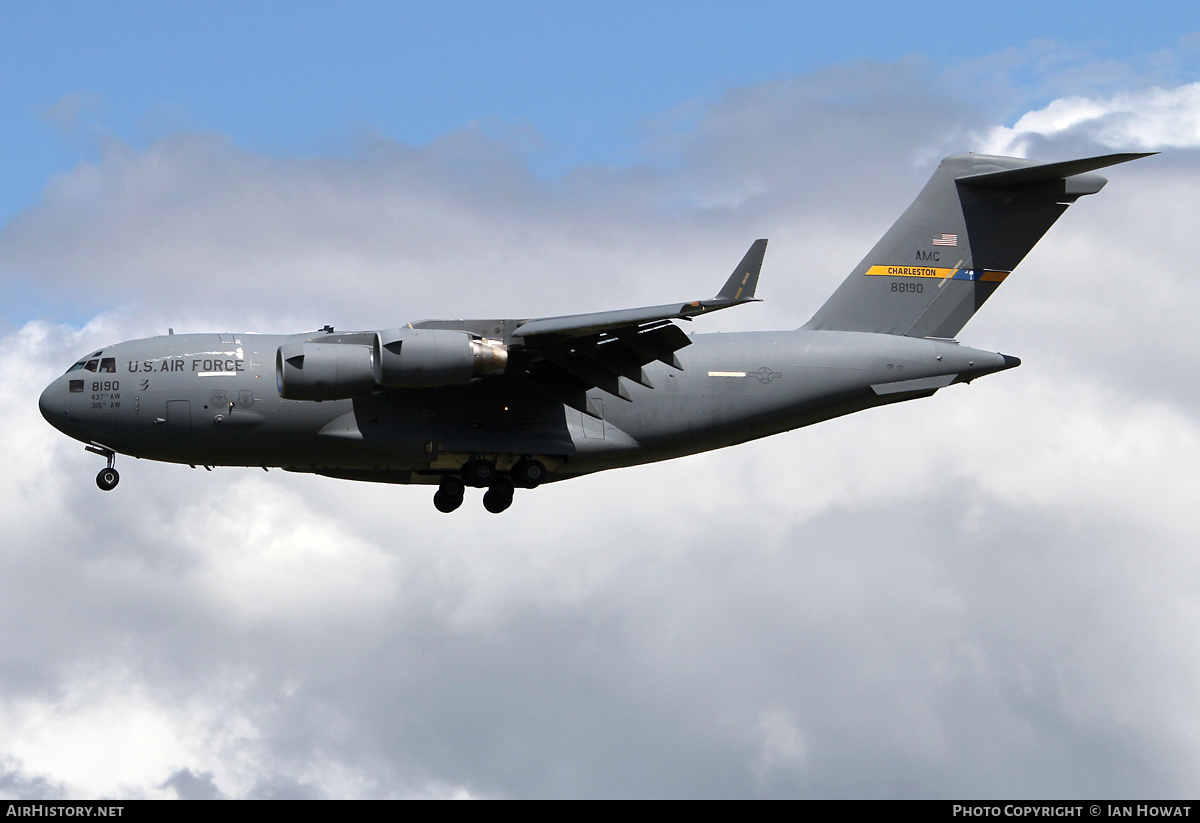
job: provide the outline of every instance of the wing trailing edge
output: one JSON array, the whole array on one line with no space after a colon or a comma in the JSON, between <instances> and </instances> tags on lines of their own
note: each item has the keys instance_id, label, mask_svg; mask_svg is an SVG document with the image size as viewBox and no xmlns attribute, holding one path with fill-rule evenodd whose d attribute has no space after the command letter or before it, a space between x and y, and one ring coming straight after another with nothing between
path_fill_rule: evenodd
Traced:
<instances>
[{"instance_id":1,"label":"wing trailing edge","mask_svg":"<svg viewBox=\"0 0 1200 823\"><path fill-rule=\"evenodd\" d=\"M767 244L766 238L755 241L716 296L710 299L645 307L534 319L519 322L513 333L513 337L528 338L556 336L563 337L584 336L603 332L640 327L651 323L679 319L690 320L698 315L759 300L754 296Z\"/></svg>"}]
</instances>

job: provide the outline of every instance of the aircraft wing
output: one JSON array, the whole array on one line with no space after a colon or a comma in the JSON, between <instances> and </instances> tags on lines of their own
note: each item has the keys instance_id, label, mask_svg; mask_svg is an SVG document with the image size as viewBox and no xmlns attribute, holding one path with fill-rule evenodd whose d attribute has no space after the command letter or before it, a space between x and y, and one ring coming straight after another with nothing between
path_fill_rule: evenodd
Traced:
<instances>
[{"instance_id":1,"label":"aircraft wing","mask_svg":"<svg viewBox=\"0 0 1200 823\"><path fill-rule=\"evenodd\" d=\"M520 321L512 336L532 340L541 337L575 337L639 327L648 324L677 319L689 320L698 315L749 302L758 302L754 295L766 247L767 239L756 240L717 295L710 299L648 307L543 318Z\"/></svg>"},{"instance_id":2,"label":"aircraft wing","mask_svg":"<svg viewBox=\"0 0 1200 823\"><path fill-rule=\"evenodd\" d=\"M588 399L587 392L594 387L627 401L632 399L621 378L654 389L643 367L656 360L681 370L675 352L690 344L688 337L672 320L690 320L699 315L758 300L754 296L767 243L765 239L755 241L714 298L648 307L532 319L497 321L429 321L412 324L412 328L461 328L478 334L486 328L505 329L509 351L505 376L518 379L545 395L599 419L602 415Z\"/></svg>"}]
</instances>

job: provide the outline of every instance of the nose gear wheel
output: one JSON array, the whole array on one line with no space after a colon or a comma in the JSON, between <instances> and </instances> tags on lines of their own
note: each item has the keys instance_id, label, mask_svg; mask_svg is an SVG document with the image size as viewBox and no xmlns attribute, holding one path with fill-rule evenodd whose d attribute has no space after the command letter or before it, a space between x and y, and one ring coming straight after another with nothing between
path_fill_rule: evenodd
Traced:
<instances>
[{"instance_id":1,"label":"nose gear wheel","mask_svg":"<svg viewBox=\"0 0 1200 823\"><path fill-rule=\"evenodd\" d=\"M120 479L118 471L114 468L105 468L100 471L96 477L97 486L104 491L110 491L118 485Z\"/></svg>"}]
</instances>

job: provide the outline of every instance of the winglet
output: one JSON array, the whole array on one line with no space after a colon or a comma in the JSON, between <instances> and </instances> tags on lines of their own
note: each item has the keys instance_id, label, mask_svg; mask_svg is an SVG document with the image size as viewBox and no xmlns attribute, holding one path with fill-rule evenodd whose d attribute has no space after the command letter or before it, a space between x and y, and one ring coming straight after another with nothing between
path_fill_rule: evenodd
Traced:
<instances>
[{"instance_id":1,"label":"winglet","mask_svg":"<svg viewBox=\"0 0 1200 823\"><path fill-rule=\"evenodd\" d=\"M753 300L767 244L767 239L760 239L755 241L717 295L713 300L725 302L745 302Z\"/></svg>"}]
</instances>

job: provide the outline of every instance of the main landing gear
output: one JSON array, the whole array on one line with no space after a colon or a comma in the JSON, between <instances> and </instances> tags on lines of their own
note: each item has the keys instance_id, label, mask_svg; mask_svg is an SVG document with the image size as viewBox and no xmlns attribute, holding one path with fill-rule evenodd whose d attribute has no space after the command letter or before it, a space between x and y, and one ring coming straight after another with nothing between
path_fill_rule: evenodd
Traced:
<instances>
[{"instance_id":1,"label":"main landing gear","mask_svg":"<svg viewBox=\"0 0 1200 823\"><path fill-rule=\"evenodd\" d=\"M488 512L495 514L505 511L513 502L514 488L513 483L505 478L497 478L483 495L483 505Z\"/></svg>"},{"instance_id":2,"label":"main landing gear","mask_svg":"<svg viewBox=\"0 0 1200 823\"><path fill-rule=\"evenodd\" d=\"M448 475L442 478L438 491L434 494L434 505L440 512L449 513L460 507L463 501L465 487L463 481L454 476Z\"/></svg>"},{"instance_id":3,"label":"main landing gear","mask_svg":"<svg viewBox=\"0 0 1200 823\"><path fill-rule=\"evenodd\" d=\"M466 486L486 489L482 500L486 510L496 515L511 507L516 487L531 489L540 484L546 476L545 466L539 461L531 458L523 458L513 465L507 477L499 474L493 462L480 458L474 458L463 465L460 475L444 475L434 496L434 505L440 512L450 513L461 506Z\"/></svg>"},{"instance_id":4,"label":"main landing gear","mask_svg":"<svg viewBox=\"0 0 1200 823\"><path fill-rule=\"evenodd\" d=\"M106 457L108 465L96 475L96 484L102 491L111 491L118 485L120 478L118 471L114 468L115 458L115 451L98 443L94 442L84 447L88 451Z\"/></svg>"}]
</instances>

